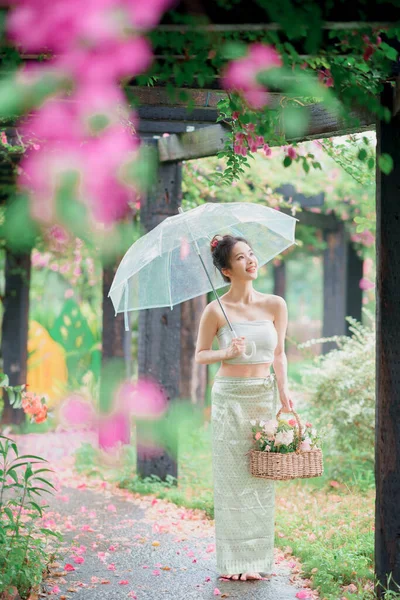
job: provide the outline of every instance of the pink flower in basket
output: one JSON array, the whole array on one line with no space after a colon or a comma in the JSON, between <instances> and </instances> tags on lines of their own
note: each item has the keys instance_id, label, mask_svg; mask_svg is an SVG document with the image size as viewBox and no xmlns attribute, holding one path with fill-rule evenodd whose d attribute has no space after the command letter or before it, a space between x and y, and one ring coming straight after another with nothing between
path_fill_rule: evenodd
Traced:
<instances>
[{"instance_id":1,"label":"pink flower in basket","mask_svg":"<svg viewBox=\"0 0 400 600\"><path fill-rule=\"evenodd\" d=\"M293 427L297 425L297 423L296 419L292 419L294 418L288 420L288 424Z\"/></svg>"},{"instance_id":2,"label":"pink flower in basket","mask_svg":"<svg viewBox=\"0 0 400 600\"><path fill-rule=\"evenodd\" d=\"M311 440L308 438L306 438L306 439L302 441L300 446L300 450L305 452L310 451L311 451Z\"/></svg>"},{"instance_id":3,"label":"pink flower in basket","mask_svg":"<svg viewBox=\"0 0 400 600\"><path fill-rule=\"evenodd\" d=\"M268 436L274 436L277 428L278 427L278 423L276 419L271 419L267 421L266 421L264 425L264 431L267 435Z\"/></svg>"},{"instance_id":4,"label":"pink flower in basket","mask_svg":"<svg viewBox=\"0 0 400 600\"><path fill-rule=\"evenodd\" d=\"M261 432L257 432L255 435L255 440L259 440L261 437Z\"/></svg>"}]
</instances>

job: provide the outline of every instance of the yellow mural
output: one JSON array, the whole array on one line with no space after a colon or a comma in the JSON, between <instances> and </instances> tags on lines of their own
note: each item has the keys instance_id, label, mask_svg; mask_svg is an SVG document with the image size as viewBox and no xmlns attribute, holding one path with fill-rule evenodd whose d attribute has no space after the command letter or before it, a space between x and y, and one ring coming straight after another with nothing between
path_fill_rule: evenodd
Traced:
<instances>
[{"instance_id":1,"label":"yellow mural","mask_svg":"<svg viewBox=\"0 0 400 600\"><path fill-rule=\"evenodd\" d=\"M29 321L28 348L28 370L27 381L29 391L39 394L47 395L48 399L46 403L50 409L56 406L63 395L68 379L68 372L66 364L65 351L63 347L51 338L47 330L34 320Z\"/></svg>"}]
</instances>

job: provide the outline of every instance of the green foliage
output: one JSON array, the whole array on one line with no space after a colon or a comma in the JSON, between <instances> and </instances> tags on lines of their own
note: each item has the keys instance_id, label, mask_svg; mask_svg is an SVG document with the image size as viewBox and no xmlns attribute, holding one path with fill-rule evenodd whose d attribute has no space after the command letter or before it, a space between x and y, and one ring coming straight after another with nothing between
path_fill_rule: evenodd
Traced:
<instances>
[{"instance_id":1,"label":"green foliage","mask_svg":"<svg viewBox=\"0 0 400 600\"><path fill-rule=\"evenodd\" d=\"M50 537L55 538L58 544L62 537L59 533L42 526L41 521L46 506L38 503L43 493L53 493L54 486L47 478L47 473L52 471L45 466L46 460L34 455L19 455L17 445L10 439L0 434L0 593L6 591L11 587L16 587L21 598L27 598L32 587L41 582L43 572L52 556L49 552L48 541Z\"/></svg>"},{"instance_id":2,"label":"green foliage","mask_svg":"<svg viewBox=\"0 0 400 600\"><path fill-rule=\"evenodd\" d=\"M21 407L22 403L22 393L25 388L25 384L22 385L12 386L9 385L9 379L8 375L4 374L5 373L0 372L0 390L4 390L7 393L10 405L17 409Z\"/></svg>"},{"instance_id":3,"label":"green foliage","mask_svg":"<svg viewBox=\"0 0 400 600\"><path fill-rule=\"evenodd\" d=\"M329 447L329 451L334 454L344 454L357 451L358 456L372 463L374 456L375 396L375 329L373 315L364 308L363 310L369 320L369 325L363 325L351 317L345 317L350 324L351 336L336 336L314 340L299 345L299 348L308 347L313 344L325 341L335 341L339 347L325 354L315 357L314 364L304 368L303 381L306 388L312 390L310 404L315 415L315 428L324 425L329 433L325 441Z\"/></svg>"}]
</instances>

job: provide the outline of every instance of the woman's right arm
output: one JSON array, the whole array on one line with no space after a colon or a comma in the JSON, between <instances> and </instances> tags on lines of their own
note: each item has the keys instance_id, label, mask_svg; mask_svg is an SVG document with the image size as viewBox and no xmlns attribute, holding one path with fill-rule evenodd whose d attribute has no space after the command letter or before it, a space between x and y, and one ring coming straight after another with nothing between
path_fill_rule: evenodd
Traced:
<instances>
[{"instance_id":1,"label":"woman's right arm","mask_svg":"<svg viewBox=\"0 0 400 600\"><path fill-rule=\"evenodd\" d=\"M212 350L212 343L217 331L218 325L216 316L208 304L203 312L200 320L195 353L195 362L201 364L210 364L225 360L227 357L227 348L224 349Z\"/></svg>"}]
</instances>

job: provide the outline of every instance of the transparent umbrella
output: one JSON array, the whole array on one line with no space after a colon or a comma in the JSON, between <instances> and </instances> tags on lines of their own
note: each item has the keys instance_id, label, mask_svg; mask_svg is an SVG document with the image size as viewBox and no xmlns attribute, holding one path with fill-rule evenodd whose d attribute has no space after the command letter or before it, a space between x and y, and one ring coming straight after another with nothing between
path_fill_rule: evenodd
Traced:
<instances>
[{"instance_id":1,"label":"transparent umbrella","mask_svg":"<svg viewBox=\"0 0 400 600\"><path fill-rule=\"evenodd\" d=\"M117 270L108 295L112 301L116 314L123 312L125 317L125 329L129 331L127 311L170 306L171 311L175 305L213 290L231 331L233 337L237 337L233 327L220 301L216 290L227 285L219 271L213 266L210 243L214 235L218 234L222 236L227 234L246 238L251 245L260 267L268 262L291 245L295 244L295 227L297 219L278 210L255 203L243 202L232 203L206 203L184 212L181 207L178 214L168 217L157 226L139 239L128 249ZM244 355L249 358L256 352L252 341L252 352Z\"/></svg>"}]
</instances>

